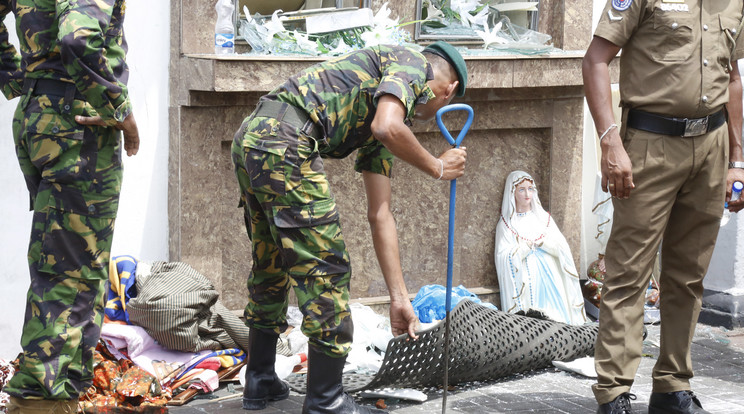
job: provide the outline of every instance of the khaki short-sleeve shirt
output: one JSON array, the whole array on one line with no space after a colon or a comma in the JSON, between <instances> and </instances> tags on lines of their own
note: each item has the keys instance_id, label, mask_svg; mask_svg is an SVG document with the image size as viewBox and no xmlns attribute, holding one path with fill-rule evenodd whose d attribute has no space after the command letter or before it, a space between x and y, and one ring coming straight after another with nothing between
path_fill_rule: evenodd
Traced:
<instances>
[{"instance_id":1,"label":"khaki short-sleeve shirt","mask_svg":"<svg viewBox=\"0 0 744 414\"><path fill-rule=\"evenodd\" d=\"M729 74L727 67L730 60L734 65L739 58L744 57L744 35L733 43L742 15L742 0L608 0L594 34L622 48L620 63L620 90L622 106L669 116L684 117L701 117L713 113L728 101Z\"/></svg>"}]
</instances>

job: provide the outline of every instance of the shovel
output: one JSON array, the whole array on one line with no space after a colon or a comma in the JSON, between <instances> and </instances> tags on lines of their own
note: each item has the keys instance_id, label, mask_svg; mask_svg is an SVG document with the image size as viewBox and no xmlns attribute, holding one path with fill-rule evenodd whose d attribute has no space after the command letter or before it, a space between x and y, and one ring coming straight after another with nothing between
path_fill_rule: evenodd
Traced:
<instances>
[{"instance_id":1,"label":"shovel","mask_svg":"<svg viewBox=\"0 0 744 414\"><path fill-rule=\"evenodd\" d=\"M446 412L448 381L449 355L450 317L451 298L452 294L454 236L456 190L456 179L452 179L450 184L449 219L448 242L447 269L447 281L445 311L446 309L444 348L444 365L443 388L442 413ZM436 112L436 121L442 133L450 145L454 148L458 148L471 125L474 117L473 109L468 104L452 104L443 107ZM441 119L443 114L455 110L464 110L468 112L468 117L457 138L454 140Z\"/></svg>"}]
</instances>

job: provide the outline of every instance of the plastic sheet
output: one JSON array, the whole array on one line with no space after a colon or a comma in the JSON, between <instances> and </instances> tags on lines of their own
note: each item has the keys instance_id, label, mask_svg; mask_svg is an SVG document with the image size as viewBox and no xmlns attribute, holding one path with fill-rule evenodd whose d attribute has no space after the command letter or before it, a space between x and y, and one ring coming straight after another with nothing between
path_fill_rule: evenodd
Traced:
<instances>
[{"instance_id":1,"label":"plastic sheet","mask_svg":"<svg viewBox=\"0 0 744 414\"><path fill-rule=\"evenodd\" d=\"M446 287L439 285L426 285L421 288L412 302L415 313L422 323L429 323L444 319L446 315L445 303L446 301ZM450 311L463 299L470 299L473 303L481 304L495 310L499 310L492 304L483 302L474 294L467 290L463 285L452 288L451 306Z\"/></svg>"}]
</instances>

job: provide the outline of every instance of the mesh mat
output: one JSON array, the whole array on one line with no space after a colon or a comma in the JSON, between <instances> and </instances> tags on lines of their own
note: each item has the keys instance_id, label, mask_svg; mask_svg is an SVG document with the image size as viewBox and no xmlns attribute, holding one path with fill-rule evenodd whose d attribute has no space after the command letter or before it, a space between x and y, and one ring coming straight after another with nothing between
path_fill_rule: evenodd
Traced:
<instances>
[{"instance_id":1,"label":"mesh mat","mask_svg":"<svg viewBox=\"0 0 744 414\"><path fill-rule=\"evenodd\" d=\"M550 366L553 360L569 361L582 356L593 355L598 329L597 324L575 326L497 311L464 299L450 313L450 334L448 384L454 384L472 381L486 381ZM405 388L419 388L442 385L444 370L444 344L445 322L442 322L420 333L417 341L407 341L407 335L401 335L390 340L381 368L375 375L344 374L343 383L347 392L388 387ZM305 393L305 375L292 374L287 380L294 391Z\"/></svg>"}]
</instances>

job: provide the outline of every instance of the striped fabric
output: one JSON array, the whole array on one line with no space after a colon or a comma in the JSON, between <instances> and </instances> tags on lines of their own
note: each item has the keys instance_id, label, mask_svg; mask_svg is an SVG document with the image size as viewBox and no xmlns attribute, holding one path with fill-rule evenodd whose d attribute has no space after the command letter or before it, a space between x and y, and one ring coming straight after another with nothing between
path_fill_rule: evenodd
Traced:
<instances>
[{"instance_id":1,"label":"striped fabric","mask_svg":"<svg viewBox=\"0 0 744 414\"><path fill-rule=\"evenodd\" d=\"M248 343L249 329L239 318L220 303L218 293L211 282L204 276L188 265L180 262L151 262L151 274L137 274L136 279L137 297L131 298L127 304L127 311L131 323L142 327L163 346L170 349L187 352L193 352L231 348L240 348L247 351Z\"/></svg>"}]
</instances>

